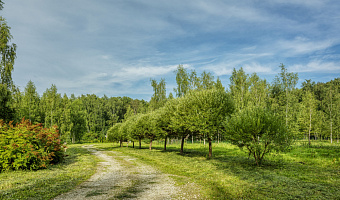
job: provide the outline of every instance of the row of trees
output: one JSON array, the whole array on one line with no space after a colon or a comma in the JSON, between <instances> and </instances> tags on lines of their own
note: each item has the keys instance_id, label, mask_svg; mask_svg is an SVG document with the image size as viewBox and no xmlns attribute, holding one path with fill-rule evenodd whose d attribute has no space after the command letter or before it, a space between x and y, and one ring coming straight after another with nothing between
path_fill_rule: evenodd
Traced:
<instances>
[{"instance_id":1,"label":"row of trees","mask_svg":"<svg viewBox=\"0 0 340 200\"><path fill-rule=\"evenodd\" d=\"M109 132L109 141L140 140L147 137L150 141L150 149L153 140L160 139L164 140L166 146L166 137L178 137L182 139L182 152L184 138L190 136L198 136L209 141L216 137L221 138L228 138L228 135L219 134L228 132L221 127L222 124L206 125L210 123L215 123L217 118L209 119L205 126L216 129L211 136L205 130L197 128L200 120L189 113L193 112L197 114L201 112L205 109L213 110L212 106L214 106L213 101L208 99L200 100L206 103L198 108L198 99L205 95L198 92L207 92L213 89L222 93L232 99L234 103L226 105L222 103L217 111L233 107L236 113L246 110L254 110L254 108L259 108L264 109L276 116L283 118L285 125L294 138L299 139L308 138L310 144L312 139L330 139L331 143L335 137L339 142L340 126L340 115L339 111L340 101L340 79L338 78L326 83L316 83L309 80L305 80L300 89L296 88L299 76L295 73L289 73L282 63L280 66L281 71L275 78L272 84L267 83L266 79L262 79L255 73L250 75L245 73L241 67L239 70L234 69L230 81L229 89L225 91L219 79L215 82L213 76L209 73L203 72L199 78L195 71L188 72L183 66L179 66L176 72L176 78L177 86L174 90L177 98L173 100L173 96L170 92L169 98L165 98L165 82L163 78L159 83L152 79L152 85L154 89L154 93L150 102L154 111L144 114L135 116L129 115L123 123L116 124ZM232 112L221 112L213 111L223 119ZM221 101L218 97L214 97L217 102ZM201 115L208 119L208 115Z\"/></svg>"},{"instance_id":2,"label":"row of trees","mask_svg":"<svg viewBox=\"0 0 340 200\"><path fill-rule=\"evenodd\" d=\"M246 93L239 84L235 84L231 92L226 92L219 80L214 83L212 75L207 73L202 73L201 77L189 76L181 76L189 73L180 65L177 71L177 77L181 77L177 82L178 86L175 90L177 98L168 99L164 106L147 113L129 116L122 123L118 123L111 128L108 132L108 137L109 141L119 141L121 146L123 141L138 141L141 149L141 141L145 139L149 141L149 147L151 151L153 140L163 140L165 151L168 138L181 138L181 153L183 153L185 139L189 137L207 140L209 144L209 157L212 157L212 141L215 139L219 140L221 136L245 150L254 157L257 164L260 165L264 155L274 149L279 150L283 150L290 145L293 138L290 132L284 122L284 118L270 109L265 100L261 100L264 95L262 94L265 90L255 87L250 91L252 100L251 98L247 103L244 98ZM236 74L245 74L242 70L234 72L233 80L238 83L245 83L239 80ZM164 95L155 88L153 98ZM197 80L196 84L192 84L192 80ZM258 78L256 84L261 85ZM186 80L182 77L189 77ZM181 83L187 84L187 87ZM191 74L195 74L194 70Z\"/></svg>"}]
</instances>

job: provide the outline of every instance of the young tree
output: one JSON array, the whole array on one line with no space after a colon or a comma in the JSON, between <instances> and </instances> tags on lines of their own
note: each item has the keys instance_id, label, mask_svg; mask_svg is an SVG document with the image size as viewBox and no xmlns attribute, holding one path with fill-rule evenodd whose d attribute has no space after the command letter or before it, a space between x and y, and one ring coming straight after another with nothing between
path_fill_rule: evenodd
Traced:
<instances>
[{"instance_id":1,"label":"young tree","mask_svg":"<svg viewBox=\"0 0 340 200\"><path fill-rule=\"evenodd\" d=\"M225 123L226 135L227 139L233 144L238 146L240 149L244 150L245 149L249 154L253 156L257 165L260 165L264 157L264 155L268 153L273 150L282 151L286 149L291 145L292 141L292 137L290 133L286 127L284 121L281 117L269 110L264 108L258 107L250 107L245 109L244 109L237 112L230 117L228 117Z\"/></svg>"},{"instance_id":2,"label":"young tree","mask_svg":"<svg viewBox=\"0 0 340 200\"><path fill-rule=\"evenodd\" d=\"M205 135L208 140L209 144L209 157L212 158L212 141L217 135L219 131L223 129L222 124L227 116L229 116L234 110L234 104L230 96L226 92L221 90L212 89L210 90L204 90L190 93L187 97L191 102L190 104L191 106L187 114L189 120L185 122L189 125L189 130L192 132L197 132Z\"/></svg>"}]
</instances>

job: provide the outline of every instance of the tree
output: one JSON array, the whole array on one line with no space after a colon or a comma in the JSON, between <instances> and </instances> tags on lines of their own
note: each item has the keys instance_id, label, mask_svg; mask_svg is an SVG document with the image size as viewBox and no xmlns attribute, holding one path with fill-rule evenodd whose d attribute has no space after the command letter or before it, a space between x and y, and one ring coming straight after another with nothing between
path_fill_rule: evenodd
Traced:
<instances>
[{"instance_id":1,"label":"tree","mask_svg":"<svg viewBox=\"0 0 340 200\"><path fill-rule=\"evenodd\" d=\"M46 89L46 90L43 94L41 101L45 116L45 127L52 127L52 126L57 124L59 116L57 115L60 104L61 97L59 93L57 92L57 88L53 83L51 87L52 88Z\"/></svg>"},{"instance_id":2,"label":"tree","mask_svg":"<svg viewBox=\"0 0 340 200\"><path fill-rule=\"evenodd\" d=\"M232 76L230 78L230 91L231 95L234 99L235 104L235 108L238 110L245 108L247 106L249 99L249 86L250 88L249 78L248 74L245 73L242 67L237 71L234 67L232 74Z\"/></svg>"},{"instance_id":3,"label":"tree","mask_svg":"<svg viewBox=\"0 0 340 200\"><path fill-rule=\"evenodd\" d=\"M312 124L313 121L312 120L315 114L316 110L316 101L314 96L311 91L308 90L307 89L302 98L302 100L301 104L303 109L302 112L302 124L304 124L306 129L308 130L308 137L309 145L311 145L311 141L310 140L311 136Z\"/></svg>"},{"instance_id":4,"label":"tree","mask_svg":"<svg viewBox=\"0 0 340 200\"><path fill-rule=\"evenodd\" d=\"M264 80L263 80L255 73L254 73L250 76L249 80L250 86L249 97L248 106L264 107L268 106L269 100L269 86L264 78Z\"/></svg>"},{"instance_id":5,"label":"tree","mask_svg":"<svg viewBox=\"0 0 340 200\"><path fill-rule=\"evenodd\" d=\"M290 133L286 127L283 119L279 115L275 114L270 110L265 108L257 107L250 107L234 113L231 117L227 117L225 122L226 136L229 141L233 144L238 146L239 148L248 152L248 154L253 156L257 165L261 165L261 163L265 155L266 154L273 150L281 151L285 150L290 146L292 142L292 138Z\"/></svg>"},{"instance_id":6,"label":"tree","mask_svg":"<svg viewBox=\"0 0 340 200\"><path fill-rule=\"evenodd\" d=\"M11 104L12 100L12 96L10 91L5 84L0 84L0 119L2 119L6 122L8 122L14 119L14 113L15 115L14 109L13 109Z\"/></svg>"},{"instance_id":7,"label":"tree","mask_svg":"<svg viewBox=\"0 0 340 200\"><path fill-rule=\"evenodd\" d=\"M22 105L23 115L31 122L41 122L40 107L39 109L40 100L39 96L36 90L36 88L33 82L30 80L27 84L24 91L24 95L22 101Z\"/></svg>"},{"instance_id":8,"label":"tree","mask_svg":"<svg viewBox=\"0 0 340 200\"><path fill-rule=\"evenodd\" d=\"M0 40L0 54L1 58L0 63L0 84L6 85L9 90L11 88L13 83L12 78L12 72L14 68L14 63L16 56L16 44L12 43L11 45L10 42L12 38L13 40L13 37L10 32L10 28L7 24L6 20L2 17L0 15L0 31L1 35ZM2 10L3 6L2 7L3 2L0 2L0 10Z\"/></svg>"},{"instance_id":9,"label":"tree","mask_svg":"<svg viewBox=\"0 0 340 200\"><path fill-rule=\"evenodd\" d=\"M16 44L10 42L13 37L10 32L10 28L7 24L6 20L0 15L0 57L1 55L0 62L0 119L2 119L6 122L13 120L15 115L15 110L13 109L12 102L13 104L11 90L13 88L12 73L14 67L14 63L16 56ZM3 8L3 3L4 2L0 1L0 10L4 9Z\"/></svg>"},{"instance_id":10,"label":"tree","mask_svg":"<svg viewBox=\"0 0 340 200\"><path fill-rule=\"evenodd\" d=\"M166 84L164 79L161 79L161 80L158 84L156 80L152 79L151 80L151 84L153 88L154 92L153 96L151 97L150 104L153 109L154 110L155 110L163 106L165 103L167 99L166 96Z\"/></svg>"},{"instance_id":11,"label":"tree","mask_svg":"<svg viewBox=\"0 0 340 200\"><path fill-rule=\"evenodd\" d=\"M189 130L192 132L197 132L203 134L208 139L209 145L209 157L212 158L212 141L217 135L223 128L222 124L227 116L234 112L234 104L230 96L226 92L221 90L212 89L210 90L206 90L198 91L190 93L187 97L191 103L190 102L191 107L189 109L187 115L189 116L185 119L190 119L186 122L189 126Z\"/></svg>"},{"instance_id":12,"label":"tree","mask_svg":"<svg viewBox=\"0 0 340 200\"><path fill-rule=\"evenodd\" d=\"M81 141L83 135L86 130L85 110L84 110L82 102L80 99L77 99L73 101L70 106L70 119L71 123L70 128L70 136L72 143L74 143L80 141Z\"/></svg>"},{"instance_id":13,"label":"tree","mask_svg":"<svg viewBox=\"0 0 340 200\"><path fill-rule=\"evenodd\" d=\"M189 75L186 70L183 66L184 65L179 65L176 71L175 70L176 76L176 78L177 88L174 89L174 93L175 91L177 97L181 97L185 95L190 89Z\"/></svg>"},{"instance_id":14,"label":"tree","mask_svg":"<svg viewBox=\"0 0 340 200\"><path fill-rule=\"evenodd\" d=\"M298 74L296 73L289 73L288 74L287 69L282 63L279 67L281 68L281 71L278 77L277 75L274 80L274 86L273 91L274 93L278 93L282 99L282 104L284 105L285 109L285 121L287 127L288 125L288 114L290 111L292 107L291 105L293 101L293 97L291 94L292 92L295 88L298 81Z\"/></svg>"}]
</instances>

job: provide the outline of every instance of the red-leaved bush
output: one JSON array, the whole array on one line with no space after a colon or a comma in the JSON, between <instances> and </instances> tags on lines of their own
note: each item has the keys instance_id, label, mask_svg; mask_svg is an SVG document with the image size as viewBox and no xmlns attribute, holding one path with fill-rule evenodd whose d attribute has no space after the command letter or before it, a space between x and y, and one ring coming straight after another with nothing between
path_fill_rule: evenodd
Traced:
<instances>
[{"instance_id":1,"label":"red-leaved bush","mask_svg":"<svg viewBox=\"0 0 340 200\"><path fill-rule=\"evenodd\" d=\"M22 119L22 121L14 126L11 121L8 125L4 121L0 119L0 171L9 170L14 169L12 170L25 169L34 170L47 167L49 165L57 163L63 160L64 156L63 146L61 144L58 132L57 127L47 128L43 128L41 124L32 125L28 120Z\"/></svg>"}]
</instances>

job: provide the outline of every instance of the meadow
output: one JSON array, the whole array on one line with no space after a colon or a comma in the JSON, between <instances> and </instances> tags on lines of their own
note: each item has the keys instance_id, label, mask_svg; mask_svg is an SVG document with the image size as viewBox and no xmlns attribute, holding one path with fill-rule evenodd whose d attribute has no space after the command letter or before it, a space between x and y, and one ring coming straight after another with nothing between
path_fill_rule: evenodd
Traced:
<instances>
[{"instance_id":1,"label":"meadow","mask_svg":"<svg viewBox=\"0 0 340 200\"><path fill-rule=\"evenodd\" d=\"M184 153L180 155L180 144L168 144L167 151L163 151L163 144L155 142L151 151L148 148L148 144L143 142L142 149L132 148L131 143L127 149L125 142L123 147L110 143L96 143L92 145L99 149L109 151L117 151L136 158L140 161L153 167L162 172L170 175L178 185L184 185L189 182L193 183L197 188L188 187L188 191L194 189L200 192L203 199L340 199L340 144L331 144L327 142L315 142L309 147L305 141L299 141L294 144L289 152L268 154L261 166L257 166L252 158L235 146L227 143L213 143L213 158L209 159L208 154L208 145L188 142L185 146ZM90 177L95 171L97 160L79 145L70 145L64 162L44 170L32 171L8 171L0 174L0 199L49 199L61 193L66 192Z\"/></svg>"}]
</instances>

